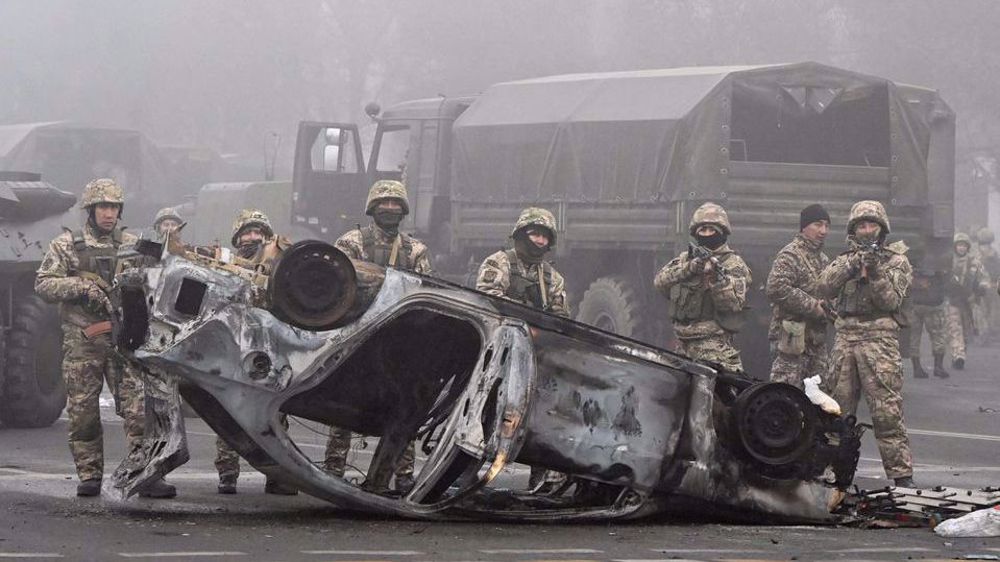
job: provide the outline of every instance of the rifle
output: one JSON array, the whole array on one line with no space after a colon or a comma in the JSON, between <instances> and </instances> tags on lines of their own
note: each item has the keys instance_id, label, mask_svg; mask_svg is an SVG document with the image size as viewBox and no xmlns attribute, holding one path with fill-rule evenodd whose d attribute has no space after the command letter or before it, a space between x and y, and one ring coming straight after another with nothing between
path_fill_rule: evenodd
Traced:
<instances>
[{"instance_id":1,"label":"rifle","mask_svg":"<svg viewBox=\"0 0 1000 562\"><path fill-rule=\"evenodd\" d=\"M719 259L711 250L700 245L689 243L688 248L688 259L701 259L712 263L716 278L721 281L729 277L728 271Z\"/></svg>"}]
</instances>

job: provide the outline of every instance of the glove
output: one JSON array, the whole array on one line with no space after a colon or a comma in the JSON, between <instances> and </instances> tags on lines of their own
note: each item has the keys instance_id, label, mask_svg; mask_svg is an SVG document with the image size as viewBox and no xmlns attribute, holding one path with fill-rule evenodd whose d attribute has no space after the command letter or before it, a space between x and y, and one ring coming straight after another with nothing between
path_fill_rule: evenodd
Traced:
<instances>
[{"instance_id":1,"label":"glove","mask_svg":"<svg viewBox=\"0 0 1000 562\"><path fill-rule=\"evenodd\" d=\"M111 304L107 295L96 283L91 281L87 285L82 294L83 299L87 307L94 312L111 313Z\"/></svg>"},{"instance_id":2,"label":"glove","mask_svg":"<svg viewBox=\"0 0 1000 562\"><path fill-rule=\"evenodd\" d=\"M701 258L695 258L688 261L687 266L687 271L689 275L696 275L704 272L705 260Z\"/></svg>"}]
</instances>

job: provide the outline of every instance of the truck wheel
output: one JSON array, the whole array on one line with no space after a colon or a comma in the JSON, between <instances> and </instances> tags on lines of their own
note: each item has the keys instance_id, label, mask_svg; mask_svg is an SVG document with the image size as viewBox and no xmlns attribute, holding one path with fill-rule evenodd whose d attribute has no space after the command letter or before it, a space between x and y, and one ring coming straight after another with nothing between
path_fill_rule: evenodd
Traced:
<instances>
[{"instance_id":1,"label":"truck wheel","mask_svg":"<svg viewBox=\"0 0 1000 562\"><path fill-rule=\"evenodd\" d=\"M8 334L6 344L5 378L0 407L0 419L6 427L25 428L49 427L59 416L65 407L66 393L61 371L62 351L62 336L56 308L45 303L34 294L23 298L14 308L11 317L11 328Z\"/></svg>"},{"instance_id":2,"label":"truck wheel","mask_svg":"<svg viewBox=\"0 0 1000 562\"><path fill-rule=\"evenodd\" d=\"M581 322L591 325L603 330L635 339L641 339L643 326L641 303L629 281L621 277L602 277L592 282L584 294L579 306L576 319Z\"/></svg>"}]
</instances>

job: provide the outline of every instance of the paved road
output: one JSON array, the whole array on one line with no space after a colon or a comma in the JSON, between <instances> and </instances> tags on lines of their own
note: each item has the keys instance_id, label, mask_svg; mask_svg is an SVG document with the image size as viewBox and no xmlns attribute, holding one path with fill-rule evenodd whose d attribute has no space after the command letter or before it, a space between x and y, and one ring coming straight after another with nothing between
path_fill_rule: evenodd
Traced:
<instances>
[{"instance_id":1,"label":"paved road","mask_svg":"<svg viewBox=\"0 0 1000 562\"><path fill-rule=\"evenodd\" d=\"M430 523L359 517L307 496L283 497L263 495L263 477L249 468L240 480L240 493L234 497L215 494L214 435L198 420L188 420L192 460L169 477L181 492L175 500L132 500L120 505L98 498L78 499L66 444L66 423L63 419L50 428L34 430L0 430L0 560L61 558L75 560L154 559L315 560L760 560L952 559L969 554L1000 555L1000 539L958 539L945 542L926 529L866 531L850 528L751 526L665 521L603 525L521 525L486 523ZM969 369L948 380L907 380L905 389L907 414L917 466L919 484L971 487L1000 484L1000 376L994 366L1000 365L1000 350L972 349ZM885 484L875 444L867 436L857 483L868 488ZM293 424L292 434L301 447L320 459L325 438L316 427ZM109 460L122 458L121 425L106 411L106 444ZM513 471L504 476L512 481L523 478L523 472ZM355 451L361 457L370 454L371 448Z\"/></svg>"}]
</instances>

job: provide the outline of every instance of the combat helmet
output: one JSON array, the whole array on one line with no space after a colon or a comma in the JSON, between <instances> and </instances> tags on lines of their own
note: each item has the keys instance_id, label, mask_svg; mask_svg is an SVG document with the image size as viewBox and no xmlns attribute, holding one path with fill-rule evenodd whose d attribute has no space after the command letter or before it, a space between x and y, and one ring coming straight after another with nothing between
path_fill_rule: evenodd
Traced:
<instances>
[{"instance_id":1,"label":"combat helmet","mask_svg":"<svg viewBox=\"0 0 1000 562\"><path fill-rule=\"evenodd\" d=\"M395 180L379 180L372 185L369 192L366 203L366 215L372 215L376 206L381 201L389 199L393 199L397 200L401 203L404 215L409 213L409 205L407 191L403 183Z\"/></svg>"},{"instance_id":2,"label":"combat helmet","mask_svg":"<svg viewBox=\"0 0 1000 562\"><path fill-rule=\"evenodd\" d=\"M182 223L184 222L177 210L173 207L166 207L159 210L156 214L153 223L153 229L158 230L161 223L166 220L173 220L178 223Z\"/></svg>"},{"instance_id":3,"label":"combat helmet","mask_svg":"<svg viewBox=\"0 0 1000 562\"><path fill-rule=\"evenodd\" d=\"M545 209L537 207L530 207L523 210L517 220L511 233L513 238L521 231L526 229L531 226L537 226L542 227L549 231L549 246L554 247L556 240L556 221L554 215L549 211Z\"/></svg>"},{"instance_id":4,"label":"combat helmet","mask_svg":"<svg viewBox=\"0 0 1000 562\"><path fill-rule=\"evenodd\" d=\"M80 206L82 208L87 209L100 203L107 203L116 204L122 207L124 206L124 193L123 189L115 180L108 178L100 178L91 181L85 187L82 196Z\"/></svg>"},{"instance_id":5,"label":"combat helmet","mask_svg":"<svg viewBox=\"0 0 1000 562\"><path fill-rule=\"evenodd\" d=\"M720 229L726 236L731 235L731 225L726 212L722 206L711 202L706 202L696 209L692 216L689 227L689 233L693 236L699 227L706 225L710 225Z\"/></svg>"},{"instance_id":6,"label":"combat helmet","mask_svg":"<svg viewBox=\"0 0 1000 562\"><path fill-rule=\"evenodd\" d=\"M889 234L891 229L888 216L883 206L880 202L872 200L865 200L855 203L852 207L849 216L847 228L848 234L854 234L855 228L858 222L865 220L874 222L880 225L882 229L880 235L883 237Z\"/></svg>"},{"instance_id":7,"label":"combat helmet","mask_svg":"<svg viewBox=\"0 0 1000 562\"><path fill-rule=\"evenodd\" d=\"M967 234L963 232L956 232L953 238L953 246L954 246L960 243L965 243L970 250L972 248L972 244L971 237Z\"/></svg>"},{"instance_id":8,"label":"combat helmet","mask_svg":"<svg viewBox=\"0 0 1000 562\"><path fill-rule=\"evenodd\" d=\"M274 234L270 221L266 214L259 210L255 209L242 209L233 223L231 243L233 247L238 247L239 236L243 230L249 227L254 226L260 227L266 238L271 238Z\"/></svg>"},{"instance_id":9,"label":"combat helmet","mask_svg":"<svg viewBox=\"0 0 1000 562\"><path fill-rule=\"evenodd\" d=\"M979 244L991 244L995 241L995 237L993 232L989 228L985 227L980 229L977 233L977 237Z\"/></svg>"}]
</instances>

